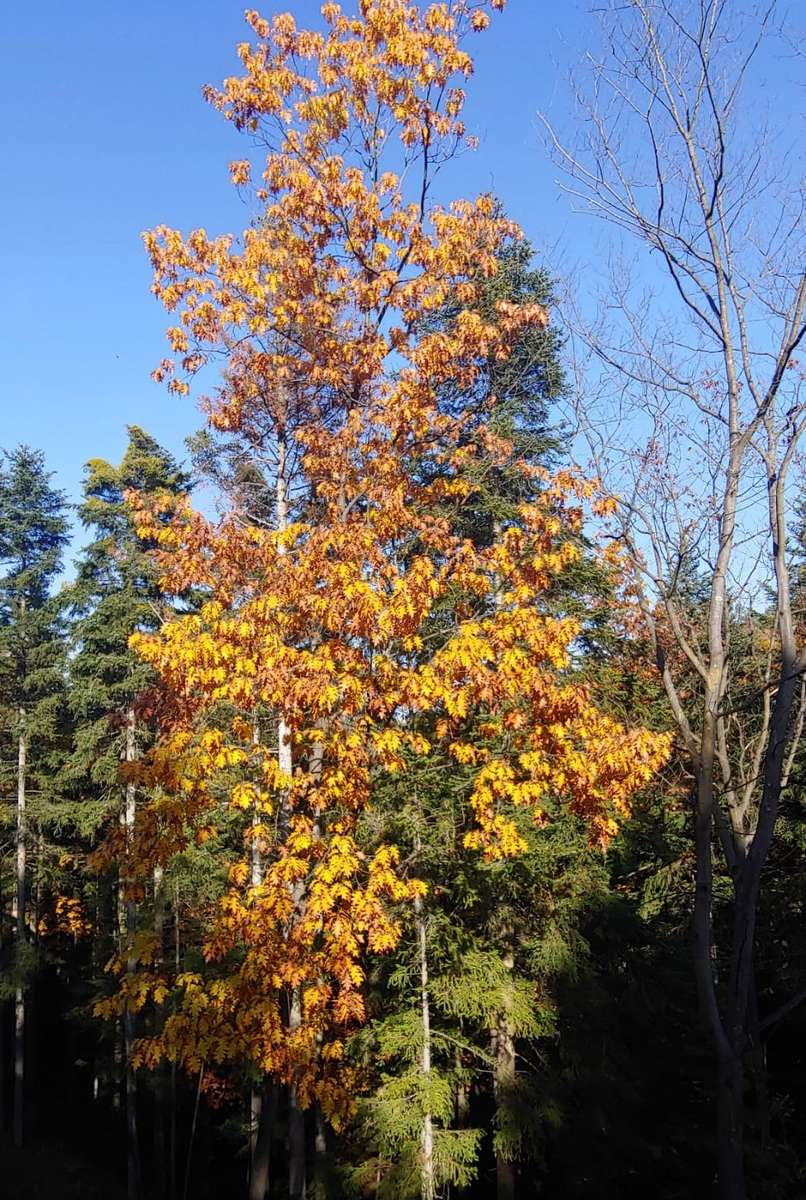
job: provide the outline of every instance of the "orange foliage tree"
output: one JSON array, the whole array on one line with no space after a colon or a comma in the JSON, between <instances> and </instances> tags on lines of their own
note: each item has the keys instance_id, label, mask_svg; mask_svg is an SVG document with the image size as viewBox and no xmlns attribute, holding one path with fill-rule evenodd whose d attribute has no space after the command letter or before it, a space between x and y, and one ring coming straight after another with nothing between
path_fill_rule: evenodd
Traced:
<instances>
[{"instance_id":1,"label":"orange foliage tree","mask_svg":"<svg viewBox=\"0 0 806 1200\"><path fill-rule=\"evenodd\" d=\"M140 1054L149 1063L166 1054L190 1067L243 1061L291 1086L303 1106L316 1099L335 1123L348 1111L354 1082L344 1054L345 1037L364 1017L362 956L396 944L395 906L423 892L400 868L393 846L365 855L356 831L379 771L404 770L407 751L429 752L414 720L424 714L453 758L477 766L471 800L477 825L468 842L490 857L519 853L522 843L512 811L520 805L542 820L541 800L558 794L589 820L593 839L608 839L631 796L667 755L668 740L640 730L628 732L599 713L570 670L575 622L541 615L540 596L577 552L566 531L579 527L589 487L573 479L533 480L532 498L489 548L478 549L458 534L449 517L472 493L479 470L515 465L510 444L440 409L441 388L472 388L481 356L505 357L526 326L548 320L540 306L502 304L494 326L472 311L475 279L493 274L500 249L519 234L487 195L439 208L431 199L433 175L465 140L462 83L472 72L465 35L483 29L504 0L454 0L422 7L405 0L360 0L351 18L333 1L323 4L324 31L297 30L292 16L246 15L256 40L238 48L244 71L208 96L227 118L267 149L254 190L259 215L239 240L160 228L146 235L158 297L177 318L168 335L175 355L156 372L179 394L206 363L222 360L221 387L205 404L212 427L252 445L272 464L274 517L270 528L249 523L235 512L216 524L181 504L171 514L140 508L141 530L161 544L166 590L202 589L202 607L134 640L139 652L159 673L167 700L162 736L145 771L154 798L141 809L131 853L143 874L196 838L215 837L222 805L243 814L243 854L231 865L228 889L204 927L208 973L180 976L178 1007ZM120 1005L164 997L166 982L145 966L134 979L121 981ZM424 318L450 298L463 305L449 330L429 331ZM236 186L251 187L249 161L230 166ZM471 725L484 731L483 749L466 734Z\"/></svg>"}]
</instances>

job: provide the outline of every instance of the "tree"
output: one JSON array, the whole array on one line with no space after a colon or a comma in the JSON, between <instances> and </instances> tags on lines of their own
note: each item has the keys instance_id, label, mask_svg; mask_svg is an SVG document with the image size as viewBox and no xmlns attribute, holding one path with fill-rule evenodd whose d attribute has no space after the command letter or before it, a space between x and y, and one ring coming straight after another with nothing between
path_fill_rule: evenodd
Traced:
<instances>
[{"instance_id":1,"label":"tree","mask_svg":"<svg viewBox=\"0 0 806 1200\"><path fill-rule=\"evenodd\" d=\"M274 519L268 528L234 515L214 524L183 504L139 502L139 529L159 543L166 590L205 589L199 613L175 617L134 643L159 676L167 698L161 736L140 777L161 790L139 809L132 841L112 830L107 853L126 853L142 879L196 839L211 841L240 818L242 839L226 893L205 924L204 968L170 980L150 963L124 981L119 1003L162 997L174 982L178 1009L138 1052L148 1065L167 1053L211 1087L244 1070L272 1076L288 1090L290 1196L306 1192L303 1110L315 1101L336 1127L352 1110L355 1073L345 1057L345 1037L366 1018L362 991L365 953L392 949L400 934L394 905L414 904L425 888L401 872L396 848L383 843L368 857L358 842L359 819L370 807L379 773L405 769L405 751L432 752L473 767L466 846L492 861L525 849L519 820L544 821L549 790L585 820L593 840L608 840L631 796L668 754L668 738L622 727L599 712L573 674L570 650L579 622L541 613L540 598L579 551L564 531L578 531L589 486L566 475L551 481L483 546L476 548L449 517L455 498L476 499L474 463L529 475L537 471L482 420L474 428L439 404L448 387L471 389L485 360L505 361L525 330L548 322L541 304L498 302L494 324L473 310L478 277L494 276L500 254L519 233L487 196L437 209L430 197L433 175L463 140L461 81L473 66L462 39L485 25L500 1L429 6L365 0L351 19L333 2L322 6L327 32L298 31L287 13L270 22L248 13L256 44L239 48L244 72L209 97L237 126L265 143L268 152L256 192L260 214L240 240L160 229L147 236L158 296L178 317L168 336L180 363L166 361L157 373L178 393L214 354L225 360L221 387L206 403L213 428L253 441L273 468ZM462 304L448 330L423 331L421 319L453 298ZM440 607L452 607L454 628L428 653L425 638ZM246 161L231 166L235 184L246 185L251 169ZM254 883L251 842L260 840L261 882ZM421 1187L434 1190L424 1141ZM433 727L433 743L413 725L416 716ZM484 728L482 749L466 735L470 727Z\"/></svg>"},{"instance_id":2,"label":"tree","mask_svg":"<svg viewBox=\"0 0 806 1200\"><path fill-rule=\"evenodd\" d=\"M526 1072L517 1066L519 1038L523 1042L549 1029L548 972L535 969L534 947L545 933L554 845L564 845L568 854L573 817L557 839L545 829L520 828L529 846L515 861L482 865L461 843L468 828L473 769L430 751L419 760L408 755L405 772L379 789L370 824L399 846L412 872L429 883L428 900L418 902L412 927L388 968L379 963L373 1010L380 1079L366 1106L362 1142L368 1137L375 1150L355 1170L392 1195L419 1181L411 1166L423 1142L432 1146L434 1186L467 1186L487 1151L481 1128L475 1127L468 1100L470 1089L485 1097L493 1114L497 1188L500 1197L512 1196L519 1164L537 1151L542 1115L548 1107L534 1094ZM450 380L438 395L441 409L464 422L465 429L483 426L512 444L513 463L501 465L495 455L478 455L469 464L472 494L447 505L451 521L478 549L491 544L505 527L519 524L519 504L534 500L544 485L543 475L523 473L523 463L546 469L559 458L558 435L549 425L549 407L565 388L559 353L563 341L556 326L527 327L503 360L479 348L477 369L471 388L460 387ZM491 325L500 321L500 304L553 304L553 288L545 271L534 269L528 243L512 243L499 256L494 275L475 279L476 297L470 306ZM540 597L541 611L583 620L588 642L599 618L600 593L607 590L606 574L579 542L579 554ZM457 599L437 611L425 640L430 656L436 643L456 631ZM453 298L423 321L423 330L449 332L462 307ZM418 1086L417 1055L428 1051L430 1087ZM576 845L580 878L588 869L589 850L583 835ZM411 1095L430 1097L433 1111L421 1114ZM552 813L552 823L563 824L561 809ZM477 1113L475 1124L488 1124L488 1114ZM431 742L434 729L417 725ZM490 1097L485 1074L492 1078L494 1095ZM484 740L473 741L484 752Z\"/></svg>"},{"instance_id":3,"label":"tree","mask_svg":"<svg viewBox=\"0 0 806 1200\"><path fill-rule=\"evenodd\" d=\"M111 819L119 819L130 838L138 800L132 766L153 740L154 721L146 716L155 680L153 673L128 647L132 635L157 629L172 601L160 588L148 541L138 537L125 497L130 488L147 497L175 496L188 490L190 481L169 453L139 427L130 425L128 447L119 466L94 458L86 466L83 503L78 512L84 528L94 530L95 540L84 550L69 598L76 618L73 629L74 649L70 666L70 703L75 722L75 744L64 775L77 796L75 818L86 839L91 839ZM130 1007L123 1016L129 1191L132 1200L140 1193L140 1155L137 1128L137 1088L131 1053L135 1034L134 1012ZM131 882L122 877L119 884L120 926L117 939L126 948L127 972L134 973L137 908ZM153 875L154 919L161 925L164 908L161 873ZM160 1134L165 1116L158 1110L154 1120Z\"/></svg>"},{"instance_id":4,"label":"tree","mask_svg":"<svg viewBox=\"0 0 806 1200\"><path fill-rule=\"evenodd\" d=\"M578 92L586 129L580 146L565 145L549 127L550 143L571 180L569 190L593 212L638 241L655 262L633 288L621 258L610 284L607 325L575 324L593 365L575 411L598 470L612 492L620 496L614 528L627 553L647 634L689 764L694 798L696 971L702 1014L708 1025L717 1061L718 1159L721 1192L732 1200L745 1196L743 1157L745 1063L760 1039L754 959L756 921L764 873L774 842L795 734L799 735L800 678L806 664L793 616L787 542L788 475L803 428L802 378L795 357L806 330L806 278L803 274L802 186L795 157L776 153L774 133L760 127L745 87L775 36L776 4L762 6L740 24L726 0L693 0L684 4L632 0L604 11L604 49L595 61L591 89ZM743 680L742 639L731 639L737 619L767 605L766 586L774 593L774 627L760 681ZM717 846L734 885L730 933L715 946L714 860ZM704 582L702 622L692 620L683 580L693 572Z\"/></svg>"},{"instance_id":5,"label":"tree","mask_svg":"<svg viewBox=\"0 0 806 1200\"><path fill-rule=\"evenodd\" d=\"M53 487L42 453L23 446L7 454L0 475L0 561L4 572L0 580L0 695L3 742L14 744L14 768L16 788L14 894L15 938L14 989L14 1090L13 1133L16 1146L23 1145L26 1099L26 1001L33 967L32 942L36 936L38 914L31 908L29 855L46 803L53 799L54 777L58 775L58 749L64 721L64 652L61 601L50 594L61 567L62 555L68 536L65 496Z\"/></svg>"}]
</instances>

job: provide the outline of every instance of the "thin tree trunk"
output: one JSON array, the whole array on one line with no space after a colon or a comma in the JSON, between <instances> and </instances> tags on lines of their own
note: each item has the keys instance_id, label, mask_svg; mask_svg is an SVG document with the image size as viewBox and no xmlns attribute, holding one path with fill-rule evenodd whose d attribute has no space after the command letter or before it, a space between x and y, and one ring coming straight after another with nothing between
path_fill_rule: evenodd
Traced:
<instances>
[{"instance_id":1,"label":"thin tree trunk","mask_svg":"<svg viewBox=\"0 0 806 1200\"><path fill-rule=\"evenodd\" d=\"M422 1035L421 1068L424 1079L424 1090L426 1099L429 1095L431 1066L431 1043L429 978L427 952L427 935L426 924L421 896L416 896L414 903L420 962ZM435 1200L435 1185L433 1127L433 1119L427 1098L421 1129L421 1200Z\"/></svg>"},{"instance_id":2,"label":"thin tree trunk","mask_svg":"<svg viewBox=\"0 0 806 1200\"><path fill-rule=\"evenodd\" d=\"M6 1003L0 998L0 1138L2 1138L6 1124L6 1087L5 1082L6 1060ZM0 974L4 967L2 918L4 914L0 908Z\"/></svg>"},{"instance_id":3,"label":"thin tree trunk","mask_svg":"<svg viewBox=\"0 0 806 1200\"><path fill-rule=\"evenodd\" d=\"M178 1098L178 1089L177 1066L175 1061L171 1063L170 1080L170 1121L169 1144L169 1200L178 1200L178 1178L177 1174L178 1152L178 1122L177 1118ZM181 958L181 941L178 882L175 881L173 901L174 905L174 961L175 975L179 974Z\"/></svg>"},{"instance_id":4,"label":"thin tree trunk","mask_svg":"<svg viewBox=\"0 0 806 1200\"><path fill-rule=\"evenodd\" d=\"M112 1109L119 1112L122 1104L122 1097L121 1082L124 1072L124 1047L123 1026L121 1020L116 1020L114 1028Z\"/></svg>"},{"instance_id":5,"label":"thin tree trunk","mask_svg":"<svg viewBox=\"0 0 806 1200\"><path fill-rule=\"evenodd\" d=\"M746 1194L743 1155L743 1070L741 1050L723 1058L719 1063L717 1105L718 1164L719 1189L722 1200L744 1200Z\"/></svg>"},{"instance_id":6,"label":"thin tree trunk","mask_svg":"<svg viewBox=\"0 0 806 1200\"><path fill-rule=\"evenodd\" d=\"M256 1157L260 1135L261 1114L265 1108L265 1086L251 1088L250 1102L250 1200L252 1200L251 1181L255 1178L256 1166ZM251 837L249 845L250 855L250 881L253 888L259 887L263 879L262 858L258 829L262 820L262 815L256 802L253 808ZM257 718L253 726L253 745L258 746L260 742L260 728Z\"/></svg>"},{"instance_id":7,"label":"thin tree trunk","mask_svg":"<svg viewBox=\"0 0 806 1200\"><path fill-rule=\"evenodd\" d=\"M266 1078L262 1089L253 1093L259 1100L256 1113L254 1106L252 1111L255 1133L254 1144L252 1152L248 1194L248 1200L266 1200L269 1191L271 1164L271 1153L278 1099L278 1086Z\"/></svg>"},{"instance_id":8,"label":"thin tree trunk","mask_svg":"<svg viewBox=\"0 0 806 1200\"><path fill-rule=\"evenodd\" d=\"M504 1000L504 1007L495 1035L494 1091L500 1127L509 1123L501 1119L501 1114L512 1105L516 1078L516 1064L515 1041L511 1013L511 991L507 990ZM497 1200L514 1200L516 1188L516 1172L514 1160L500 1143L496 1149L496 1190ZM514 955L510 946L503 957L504 965L511 976L514 969Z\"/></svg>"},{"instance_id":9,"label":"thin tree trunk","mask_svg":"<svg viewBox=\"0 0 806 1200\"><path fill-rule=\"evenodd\" d=\"M165 1197L167 1180L166 1165L165 1110L165 1095L166 1073L162 1064L154 1071L154 1112L153 1139L154 1159L153 1176L155 1183L155 1195L160 1200ZM163 867L157 864L153 872L154 916L154 928L157 949L155 967L158 973L163 967L163 949L165 909L163 887ZM162 1023L160 1010L156 1010L154 1030L158 1032Z\"/></svg>"},{"instance_id":10,"label":"thin tree trunk","mask_svg":"<svg viewBox=\"0 0 806 1200\"><path fill-rule=\"evenodd\" d=\"M305 1200L306 1188L305 1114L298 1101L296 1087L292 1084L289 1089L288 1142L289 1164L289 1200ZM292 1036L300 1028L302 1017L300 994L298 989L293 990L290 1001L289 1030Z\"/></svg>"},{"instance_id":11,"label":"thin tree trunk","mask_svg":"<svg viewBox=\"0 0 806 1200\"><path fill-rule=\"evenodd\" d=\"M199 1108L205 1068L205 1064L203 1062L199 1072L193 1114L186 1158L183 1192L183 1200L188 1200L193 1157L198 1119Z\"/></svg>"},{"instance_id":12,"label":"thin tree trunk","mask_svg":"<svg viewBox=\"0 0 806 1200\"><path fill-rule=\"evenodd\" d=\"M314 1156L314 1200L328 1200L327 1193L327 1144L324 1117L320 1105L317 1104L314 1111L315 1125Z\"/></svg>"},{"instance_id":13,"label":"thin tree trunk","mask_svg":"<svg viewBox=\"0 0 806 1200\"><path fill-rule=\"evenodd\" d=\"M288 1142L289 1200L304 1200L306 1187L305 1123L304 1112L299 1105L296 1089L292 1081L289 1087ZM284 429L280 428L277 434L277 465L275 503L275 520L278 533L282 533L288 526L288 498L287 483L288 457L287 436ZM282 713L278 720L278 765L281 772L290 778L293 773L292 731ZM298 989L294 989L289 998L289 1032L291 1036L300 1027L302 1019L301 997ZM303 897L298 884L294 890L294 905L295 911ZM277 552L281 556L285 554L285 547L280 545ZM288 813L286 804L284 817L287 822Z\"/></svg>"},{"instance_id":14,"label":"thin tree trunk","mask_svg":"<svg viewBox=\"0 0 806 1200\"><path fill-rule=\"evenodd\" d=\"M765 1043L761 1036L759 1021L757 989L754 980L751 996L750 1019L749 1023L750 1031L749 1041L754 1105L760 1147L762 1151L768 1149L770 1137L770 1101L767 1077L767 1067Z\"/></svg>"},{"instance_id":15,"label":"thin tree trunk","mask_svg":"<svg viewBox=\"0 0 806 1200\"><path fill-rule=\"evenodd\" d=\"M25 728L25 712L21 709L19 713L20 729L18 741L16 852L16 888L15 892L17 961L18 973L24 968L24 948L26 944L26 883L27 867L26 856L27 840L26 801L27 739ZM14 1047L14 1092L13 1137L15 1146L22 1147L24 1139L25 1089L25 1054L26 998L23 983L20 976L15 993Z\"/></svg>"},{"instance_id":16,"label":"thin tree trunk","mask_svg":"<svg viewBox=\"0 0 806 1200\"><path fill-rule=\"evenodd\" d=\"M134 1009L127 1003L123 1018L125 1074L127 1145L127 1188L128 1200L139 1200L141 1190L139 1145L137 1123L137 1091L136 1074L132 1064L133 1044L136 1034ZM137 925L136 903L130 891L124 899L125 911L126 966L126 979L131 980L136 971L135 940ZM127 839L127 855L131 855L131 847L136 815L136 788L133 780L127 780L124 817ZM127 764L134 763L136 756L136 739L135 714L133 709L128 710L126 724L126 744L125 755ZM129 889L132 881L128 878Z\"/></svg>"},{"instance_id":17,"label":"thin tree trunk","mask_svg":"<svg viewBox=\"0 0 806 1200\"><path fill-rule=\"evenodd\" d=\"M455 1116L457 1128L462 1129L467 1128L469 1116L469 1091L467 1081L462 1077L463 1063L461 1049L457 1046L454 1052L454 1065L458 1080L456 1089L455 1108Z\"/></svg>"}]
</instances>

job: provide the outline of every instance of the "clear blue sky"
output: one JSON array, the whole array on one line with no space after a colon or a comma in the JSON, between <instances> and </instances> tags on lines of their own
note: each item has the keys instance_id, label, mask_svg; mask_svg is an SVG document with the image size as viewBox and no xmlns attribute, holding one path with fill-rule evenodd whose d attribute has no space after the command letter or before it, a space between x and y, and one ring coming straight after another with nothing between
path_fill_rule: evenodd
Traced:
<instances>
[{"instance_id":1,"label":"clear blue sky","mask_svg":"<svg viewBox=\"0 0 806 1200\"><path fill-rule=\"evenodd\" d=\"M96 455L118 461L125 445L125 424L137 422L177 453L201 420L191 401L172 398L148 377L164 351L165 314L149 292L149 269L138 234L160 222L186 229L201 225L212 232L240 230L249 215L229 182L226 163L243 152L238 135L201 99L200 88L237 70L234 46L247 36L242 0L144 0L119 5L93 0L43 0L6 7L0 57L0 184L0 227L3 231L0 337L3 361L0 447L25 442L43 449L59 483L74 500L79 497L83 462ZM463 157L451 178L455 195L493 188L539 244L557 239L567 221L567 204L558 197L537 134L536 110L548 106L566 71L562 65L577 57L589 18L576 15L576 5L547 6L536 0L510 0L506 11L474 44L478 69L472 85L468 124L482 138L478 153ZM290 8L301 24L317 19L320 0L283 0L258 7L264 12Z\"/></svg>"}]
</instances>

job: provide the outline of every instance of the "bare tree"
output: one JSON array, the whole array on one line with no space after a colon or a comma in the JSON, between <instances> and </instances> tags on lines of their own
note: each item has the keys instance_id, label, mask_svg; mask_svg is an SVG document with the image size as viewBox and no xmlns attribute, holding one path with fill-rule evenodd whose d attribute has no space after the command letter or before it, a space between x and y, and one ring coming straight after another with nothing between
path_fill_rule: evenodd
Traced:
<instances>
[{"instance_id":1,"label":"bare tree","mask_svg":"<svg viewBox=\"0 0 806 1200\"><path fill-rule=\"evenodd\" d=\"M787 546L788 479L806 415L797 351L805 335L804 188L796 146L787 146L788 127L765 121L755 77L773 66L778 84L792 71L797 34L776 24L784 18L775 1L742 13L736 0L610 0L601 12L602 55L588 55L586 77L575 86L582 121L577 141L566 141L545 117L549 146L565 173L567 189L583 209L615 226L609 286L594 321L568 314L586 375L573 407L598 473L620 501L616 523L634 572L644 623L693 778L696 878L694 918L697 987L718 1063L718 1172L722 1197L739 1200L745 1196L743 1140L746 1064L759 1034L754 971L754 934L763 872L775 834L779 805L803 722L802 676L806 661L793 618ZM738 714L731 693L739 650L732 635L738 610L749 620L769 606L770 591L775 601L767 652L756 647L756 684ZM729 946L714 947L713 882L716 855L721 853L733 880L733 929ZM693 573L701 584L703 621L692 622L683 584ZM629 241L640 248L634 262L624 256Z\"/></svg>"}]
</instances>

